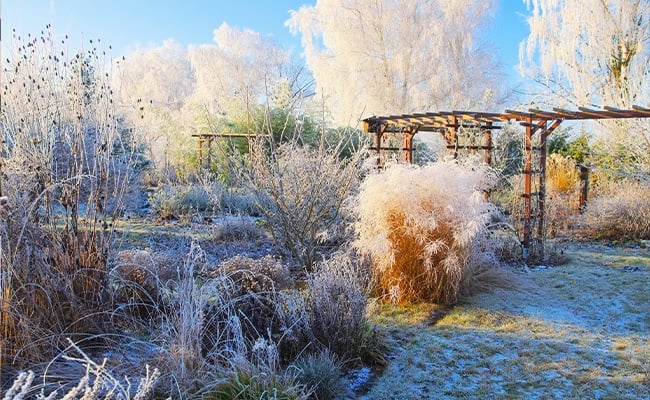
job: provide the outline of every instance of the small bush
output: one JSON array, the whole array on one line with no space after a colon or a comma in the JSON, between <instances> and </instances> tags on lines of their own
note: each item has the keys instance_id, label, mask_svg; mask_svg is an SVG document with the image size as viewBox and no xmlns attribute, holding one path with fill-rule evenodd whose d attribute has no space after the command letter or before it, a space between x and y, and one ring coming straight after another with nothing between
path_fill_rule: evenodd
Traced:
<instances>
[{"instance_id":1,"label":"small bush","mask_svg":"<svg viewBox=\"0 0 650 400\"><path fill-rule=\"evenodd\" d=\"M237 256L220 264L218 272L233 282L235 289L232 295L232 303L238 311L241 322L242 335L249 341L254 342L261 336L271 335L274 339L279 340L278 336L273 334L280 330L280 323L277 313L277 306L280 291L290 288L293 284L288 268L269 255L259 259ZM287 355L282 355L284 360Z\"/></svg>"},{"instance_id":2,"label":"small bush","mask_svg":"<svg viewBox=\"0 0 650 400\"><path fill-rule=\"evenodd\" d=\"M292 141L270 151L270 155L263 155L267 151L262 148L256 149L249 168L240 168L240 175L248 189L255 195L257 206L263 214L272 237L278 245L284 248L308 270L312 267L320 255L329 250L328 245L332 237L340 232L339 226L343 220L343 204L355 188L358 181L360 151L348 158L340 158L343 144L329 148L322 146L316 150Z\"/></svg>"},{"instance_id":3,"label":"small bush","mask_svg":"<svg viewBox=\"0 0 650 400\"><path fill-rule=\"evenodd\" d=\"M219 221L213 229L214 235L217 241L233 242L242 241L246 241L253 242L259 239L266 237L266 233L258 223L250 218L240 217L230 218L226 217L223 221Z\"/></svg>"},{"instance_id":4,"label":"small bush","mask_svg":"<svg viewBox=\"0 0 650 400\"><path fill-rule=\"evenodd\" d=\"M258 198L251 192L245 189L232 187L225 191L224 191L221 197L221 208L227 212L234 215L245 215L258 217L263 215L258 205Z\"/></svg>"},{"instance_id":5,"label":"small bush","mask_svg":"<svg viewBox=\"0 0 650 400\"><path fill-rule=\"evenodd\" d=\"M350 361L361 361L371 363L382 363L385 352L382 339L372 327L367 318L367 292L369 267L347 254L338 254L317 264L315 271L309 274L304 289L283 292L277 297L275 314L279 324L279 344L283 361L291 362L298 356L318 352L327 349L337 356L339 360Z\"/></svg>"},{"instance_id":6,"label":"small bush","mask_svg":"<svg viewBox=\"0 0 650 400\"><path fill-rule=\"evenodd\" d=\"M109 288L113 299L124 312L120 317L132 316L151 320L163 305L165 294L165 286L168 281L176 277L176 266L170 264L170 260L162 253L153 253L147 250L125 250L118 253L109 272Z\"/></svg>"},{"instance_id":7,"label":"small bush","mask_svg":"<svg viewBox=\"0 0 650 400\"><path fill-rule=\"evenodd\" d=\"M310 327L311 315L308 300L304 291L296 289L278 293L275 304L275 315L278 320L278 328L275 334L277 337L280 350L281 364L286 365L294 361L296 357L307 352L318 351L318 343L313 334Z\"/></svg>"},{"instance_id":8,"label":"small bush","mask_svg":"<svg viewBox=\"0 0 650 400\"><path fill-rule=\"evenodd\" d=\"M278 260L268 255L259 259L253 259L248 257L236 256L225 261L219 265L219 273L222 273L229 277L241 290L240 294L273 292L285 289L291 286L292 282L289 270Z\"/></svg>"},{"instance_id":9,"label":"small bush","mask_svg":"<svg viewBox=\"0 0 650 400\"><path fill-rule=\"evenodd\" d=\"M164 220L173 219L195 212L213 211L217 205L214 204L210 195L203 187L189 186L190 187L170 186L163 186L157 191L150 194L148 199L153 211L159 218Z\"/></svg>"},{"instance_id":10,"label":"small bush","mask_svg":"<svg viewBox=\"0 0 650 400\"><path fill-rule=\"evenodd\" d=\"M592 237L612 240L623 239L650 239L650 191L650 185L646 182L623 181L618 183L613 183L596 197L589 200L584 215L586 233Z\"/></svg>"},{"instance_id":11,"label":"small bush","mask_svg":"<svg viewBox=\"0 0 650 400\"><path fill-rule=\"evenodd\" d=\"M315 354L308 354L295 362L293 366L296 370L296 378L308 388L312 388L314 397L319 400L327 400L337 398L345 389L342 377L342 365L337 356L326 349Z\"/></svg>"},{"instance_id":12,"label":"small bush","mask_svg":"<svg viewBox=\"0 0 650 400\"><path fill-rule=\"evenodd\" d=\"M301 384L297 382L291 374L270 373L244 369L239 369L229 373L225 378L217 384L212 386L204 395L211 399L218 400L229 400L233 399L250 400L305 400L310 399L310 391Z\"/></svg>"},{"instance_id":13,"label":"small bush","mask_svg":"<svg viewBox=\"0 0 650 400\"><path fill-rule=\"evenodd\" d=\"M484 200L483 193L493 181L491 172L482 165L471 163L464 165L454 162L440 162L421 167L399 165L389 166L383 173L368 176L361 186L356 208L359 220L357 226L359 237L356 246L363 252L371 256L377 293L396 303L419 301L429 301L449 304L457 301L459 292L477 267L484 264L483 256L472 251L476 241L484 240L491 217L496 211L492 205Z\"/></svg>"},{"instance_id":14,"label":"small bush","mask_svg":"<svg viewBox=\"0 0 650 400\"><path fill-rule=\"evenodd\" d=\"M79 368L85 370L85 374L80 377L75 374L68 375L59 373L56 377L43 376L38 378L39 384L34 385L35 374L33 371L21 372L14 380L12 385L4 394L3 400L20 400L26 398L51 399L110 399L123 400L148 398L152 393L156 382L161 374L156 368L152 370L146 365L145 373L138 385L134 387L128 378L121 379L109 370L106 358L101 364L97 364L76 345L71 343L70 350L75 350L82 357L72 357L64 353L59 356L65 360L67 365L66 372ZM50 366L54 364L57 360L53 360Z\"/></svg>"},{"instance_id":15,"label":"small bush","mask_svg":"<svg viewBox=\"0 0 650 400\"><path fill-rule=\"evenodd\" d=\"M363 341L363 334L368 322L366 313L367 295L363 288L365 279L363 266L347 255L343 254L338 254L333 257L323 261L318 264L315 272L310 275L307 282L308 288L308 304L311 332L321 346L328 349L343 359L357 359L364 351L361 345Z\"/></svg>"}]
</instances>

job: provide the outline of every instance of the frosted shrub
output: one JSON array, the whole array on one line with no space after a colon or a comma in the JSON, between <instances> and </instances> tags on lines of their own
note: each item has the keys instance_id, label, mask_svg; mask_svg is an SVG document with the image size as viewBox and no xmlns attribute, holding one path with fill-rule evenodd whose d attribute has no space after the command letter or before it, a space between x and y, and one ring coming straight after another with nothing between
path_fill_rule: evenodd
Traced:
<instances>
[{"instance_id":1,"label":"frosted shrub","mask_svg":"<svg viewBox=\"0 0 650 400\"><path fill-rule=\"evenodd\" d=\"M226 277L233 285L230 296L233 305L242 319L241 324L242 333L248 341L256 341L260 335L265 335L269 332L278 331L278 319L276 313L276 305L280 291L290 288L292 284L289 269L277 260L270 256L254 259L240 256L236 256L221 263L215 273L219 276Z\"/></svg>"},{"instance_id":2,"label":"frosted shrub","mask_svg":"<svg viewBox=\"0 0 650 400\"><path fill-rule=\"evenodd\" d=\"M397 165L390 166L382 173L368 176L361 186L356 206L358 217L357 229L359 237L356 246L371 256L376 289L380 295L385 296L392 302L399 303L423 300L442 303L455 303L463 285L482 262L482 257L471 251L476 241L484 240L487 225L496 209L483 199L483 192L493 181L491 172L482 165L469 163L464 165L454 162L440 162L420 167Z\"/></svg>"},{"instance_id":3,"label":"frosted shrub","mask_svg":"<svg viewBox=\"0 0 650 400\"><path fill-rule=\"evenodd\" d=\"M238 217L236 218L226 218L220 223L215 225L212 229L215 241L234 242L254 242L266 238L266 231L255 221L249 218L243 217Z\"/></svg>"},{"instance_id":4,"label":"frosted shrub","mask_svg":"<svg viewBox=\"0 0 650 400\"><path fill-rule=\"evenodd\" d=\"M316 354L308 354L295 362L292 366L296 369L297 379L308 387L313 388L315 398L319 400L326 400L333 399L344 393L344 384L342 376L342 364L336 355L326 349Z\"/></svg>"},{"instance_id":5,"label":"frosted shrub","mask_svg":"<svg viewBox=\"0 0 650 400\"><path fill-rule=\"evenodd\" d=\"M162 375L159 390L164 393L173 393L172 398L185 398L199 391L211 389L215 376L222 376L230 373L243 365L247 365L251 342L245 338L242 329L242 316L236 308L237 287L233 281L224 275L218 275L197 279L196 272L206 269L206 253L193 241L182 265L178 268L176 278L169 281L166 288L169 298L164 306L160 333L156 332L152 339L157 349L154 353L154 361L160 368Z\"/></svg>"},{"instance_id":6,"label":"frosted shrub","mask_svg":"<svg viewBox=\"0 0 650 400\"><path fill-rule=\"evenodd\" d=\"M161 219L165 220L177 218L196 212L200 212L211 211L218 207L218 203L214 203L211 194L207 192L204 187L166 185L159 188L157 192L149 194L148 201L151 206L153 212Z\"/></svg>"},{"instance_id":7,"label":"frosted shrub","mask_svg":"<svg viewBox=\"0 0 650 400\"><path fill-rule=\"evenodd\" d=\"M292 285L289 269L280 262L271 256L267 256L257 259L241 256L236 256L225 261L219 265L219 272L226 275L235 282L240 289L242 295L248 293L258 293L271 292L288 288Z\"/></svg>"},{"instance_id":8,"label":"frosted shrub","mask_svg":"<svg viewBox=\"0 0 650 400\"><path fill-rule=\"evenodd\" d=\"M191 388L215 370L206 357L206 345L205 340L207 328L211 322L210 308L218 307L229 308L229 287L228 282L216 279L206 281L200 284L195 281L194 273L205 263L205 253L194 241L182 265L178 269L176 278L167 283L170 296L167 306L168 311L164 317L163 329L158 340L160 348L160 361L164 366L162 370L172 376L174 381L183 389ZM212 341L206 344L209 352L218 345ZM224 322L222 330L228 332L228 323ZM232 335L223 334L230 339ZM169 377L165 376L165 381L169 381ZM227 315L223 320L228 321Z\"/></svg>"},{"instance_id":9,"label":"frosted shrub","mask_svg":"<svg viewBox=\"0 0 650 400\"><path fill-rule=\"evenodd\" d=\"M646 182L625 181L611 184L601 193L588 201L584 217L586 231L590 235L598 238L609 239L650 239L650 183Z\"/></svg>"},{"instance_id":10,"label":"frosted shrub","mask_svg":"<svg viewBox=\"0 0 650 400\"><path fill-rule=\"evenodd\" d=\"M110 370L108 360L104 359L101 364L96 363L75 344L69 341L70 345L68 349L79 353L81 357L72 357L64 353L59 356L68 364L67 371L52 377L45 375L36 379L39 383L35 385L34 381L36 377L34 371L22 372L13 380L13 385L7 389L2 400L18 400L35 398L40 399L89 399L142 400L150 397L161 373L156 369L152 369L146 364L144 376L140 378L137 386L132 384L138 381L132 377L117 377ZM81 376L68 372L77 369L73 367L83 367L85 374ZM52 364L58 361L53 359ZM47 382L52 380L56 382Z\"/></svg>"},{"instance_id":11,"label":"frosted shrub","mask_svg":"<svg viewBox=\"0 0 650 400\"><path fill-rule=\"evenodd\" d=\"M268 227L276 243L286 249L307 268L311 268L318 257L341 231L340 227L342 220L342 205L358 182L358 154L344 159L339 158L341 146L313 149L294 142L278 147L265 157L260 154L266 151L261 148L257 149L250 168L244 171L244 180L254 194L259 208L268 223Z\"/></svg>"},{"instance_id":12,"label":"frosted shrub","mask_svg":"<svg viewBox=\"0 0 650 400\"><path fill-rule=\"evenodd\" d=\"M292 361L297 357L319 352L326 348L341 361L360 360L371 363L383 361L384 349L380 336L371 327L367 317L367 306L368 266L347 254L338 253L328 259L318 263L316 269L309 275L304 290L279 293L276 304L276 314L280 325L278 334L282 337L279 342L283 360Z\"/></svg>"},{"instance_id":13,"label":"frosted shrub","mask_svg":"<svg viewBox=\"0 0 650 400\"><path fill-rule=\"evenodd\" d=\"M338 254L333 257L319 263L317 269L308 279L308 301L310 316L310 325L313 336L321 345L344 359L358 358L363 351L364 336L368 321L366 315L367 296L364 290L364 273L363 266L345 254Z\"/></svg>"},{"instance_id":14,"label":"frosted shrub","mask_svg":"<svg viewBox=\"0 0 650 400\"><path fill-rule=\"evenodd\" d=\"M555 193L571 192L575 190L579 182L579 172L576 163L572 158L563 156L559 154L551 154L547 161L547 170L546 175L548 190Z\"/></svg>"}]
</instances>

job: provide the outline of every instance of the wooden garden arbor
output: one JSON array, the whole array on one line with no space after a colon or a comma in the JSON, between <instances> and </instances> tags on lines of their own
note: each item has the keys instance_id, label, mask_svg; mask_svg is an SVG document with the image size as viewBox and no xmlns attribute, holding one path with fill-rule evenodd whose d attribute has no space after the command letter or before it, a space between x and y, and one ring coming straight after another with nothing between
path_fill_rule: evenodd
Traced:
<instances>
[{"instance_id":1,"label":"wooden garden arbor","mask_svg":"<svg viewBox=\"0 0 650 400\"><path fill-rule=\"evenodd\" d=\"M247 140L249 150L249 154L252 154L254 150L254 143L256 139L267 138L271 136L267 134L252 134L230 133L202 133L200 134L192 134L191 136L197 139L197 162L199 166L206 165L210 165L212 154L212 145L215 139L220 138L234 139L237 138L243 138ZM203 147L207 144L207 148Z\"/></svg>"},{"instance_id":2,"label":"wooden garden arbor","mask_svg":"<svg viewBox=\"0 0 650 400\"><path fill-rule=\"evenodd\" d=\"M563 121L635 118L650 118L650 109L634 105L632 109L619 109L611 107L596 109L581 107L574 111L557 108L547 111L532 108L527 111L506 110L502 113L494 113L467 111L433 112L386 116L375 116L364 119L364 130L375 137L371 150L376 153L378 166L382 166L388 152L401 152L403 162L413 163L413 137L418 132L439 132L445 140L448 151L456 158L461 151L483 151L484 163L491 164L492 138L492 130L502 128L507 122L516 121L525 128L523 163L523 191L521 195L523 202L521 238L525 257L532 256L538 257L543 256L544 221L545 215L547 138ZM401 146L386 145L388 137L401 137ZM474 132L471 140L461 134L467 130Z\"/></svg>"}]
</instances>

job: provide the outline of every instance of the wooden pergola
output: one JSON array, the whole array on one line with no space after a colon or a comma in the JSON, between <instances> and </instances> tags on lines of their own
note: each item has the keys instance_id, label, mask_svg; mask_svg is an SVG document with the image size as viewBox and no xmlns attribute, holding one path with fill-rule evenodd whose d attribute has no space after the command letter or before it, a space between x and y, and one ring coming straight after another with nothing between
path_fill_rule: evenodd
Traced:
<instances>
[{"instance_id":1,"label":"wooden pergola","mask_svg":"<svg viewBox=\"0 0 650 400\"><path fill-rule=\"evenodd\" d=\"M249 149L249 154L252 154L254 150L254 140L264 138L268 138L271 136L267 134L253 134L231 133L202 133L200 134L192 134L191 136L197 139L197 157L198 165L200 166L205 164L210 165L211 161L211 151L213 143L216 138L228 138L232 139L237 138L245 138L247 141Z\"/></svg>"},{"instance_id":2,"label":"wooden pergola","mask_svg":"<svg viewBox=\"0 0 650 400\"><path fill-rule=\"evenodd\" d=\"M599 109L580 107L576 111L554 108L550 111L541 110L532 108L527 111L507 110L502 113L495 113L466 111L432 112L385 116L375 116L364 119L364 130L375 137L371 150L377 154L377 166L383 165L387 152L402 152L401 161L407 163L413 163L413 137L419 132L439 132L445 140L448 151L456 158L460 151L483 151L485 163L491 164L492 138L492 130L502 128L504 124L515 121L522 125L525 129L524 145L523 186L522 244L524 249L524 256L543 256L543 246L545 209L547 137L565 121L646 118L650 118L650 109L636 105L631 109L621 109L610 107ZM402 147L385 146L388 136L401 136ZM463 135L458 135L465 130L470 130L483 140L479 141L463 139ZM536 190L533 191L533 177L538 178Z\"/></svg>"}]
</instances>

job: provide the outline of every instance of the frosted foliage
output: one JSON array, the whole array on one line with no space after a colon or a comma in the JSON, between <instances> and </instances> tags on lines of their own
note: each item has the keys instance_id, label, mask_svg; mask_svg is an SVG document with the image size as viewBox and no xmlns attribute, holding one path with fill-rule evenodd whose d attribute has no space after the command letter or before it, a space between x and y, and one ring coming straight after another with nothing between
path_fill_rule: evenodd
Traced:
<instances>
[{"instance_id":1,"label":"frosted foliage","mask_svg":"<svg viewBox=\"0 0 650 400\"><path fill-rule=\"evenodd\" d=\"M228 99L238 98L240 103L250 104L266 97L268 88L280 79L289 61L288 54L265 37L256 32L249 30L239 30L224 23L218 28L214 30L214 37L215 45L205 45L190 49L189 54L193 70L196 76L196 90L189 99L190 103L209 105L210 111L225 113L232 107Z\"/></svg>"},{"instance_id":2,"label":"frosted foliage","mask_svg":"<svg viewBox=\"0 0 650 400\"><path fill-rule=\"evenodd\" d=\"M164 105L178 110L193 88L193 79L189 61L186 50L179 44L171 40L167 40L159 47L134 53L116 63L114 76L116 89L120 100L127 105L133 105L139 99L147 103L151 102L156 105Z\"/></svg>"},{"instance_id":3,"label":"frosted foliage","mask_svg":"<svg viewBox=\"0 0 650 400\"><path fill-rule=\"evenodd\" d=\"M305 59L316 80L318 98L324 98L330 105L333 118L340 124L346 124L364 115L410 112L432 109L490 107L495 99L493 95L498 75L492 53L484 51L476 39L476 34L484 24L494 1L405 0L401 1L379 0L320 0L313 6L304 6L298 11L294 11L287 23L293 33L301 33Z\"/></svg>"},{"instance_id":4,"label":"frosted foliage","mask_svg":"<svg viewBox=\"0 0 650 400\"><path fill-rule=\"evenodd\" d=\"M492 175L487 168L479 165L468 166L452 162L440 162L421 167L398 165L389 167L384 173L368 176L361 186L357 204L358 219L357 230L359 237L356 246L371 255L376 278L380 290L395 302L424 300L453 303L472 265L474 255L469 252L475 241L484 235L490 216L494 211L493 206L484 200L482 192L492 182Z\"/></svg>"},{"instance_id":5,"label":"frosted foliage","mask_svg":"<svg viewBox=\"0 0 650 400\"><path fill-rule=\"evenodd\" d=\"M288 54L272 43L268 39L253 31L235 29L224 23L214 31L215 44L185 48L170 40L159 47L136 52L117 62L115 66L115 85L123 104L140 107L139 100L148 106L186 111L196 110L190 105L198 105L212 113L224 113L232 103L232 98L238 98L247 103L257 102L265 96L268 88L283 80L283 75L288 63Z\"/></svg>"},{"instance_id":6,"label":"frosted foliage","mask_svg":"<svg viewBox=\"0 0 650 400\"><path fill-rule=\"evenodd\" d=\"M284 90L280 88L295 77L289 63L288 54L259 34L251 31L235 29L224 23L214 31L214 44L184 47L172 41L166 41L159 47L137 51L117 61L114 66L114 81L121 113L125 114L131 126L137 126L144 135L135 139L148 144L151 154L147 155L160 167L180 163L183 156L193 144L189 134L210 132L214 131L217 118L242 119L255 106L266 101L271 94L278 94ZM287 89L292 93L293 87Z\"/></svg>"},{"instance_id":7,"label":"frosted foliage","mask_svg":"<svg viewBox=\"0 0 650 400\"><path fill-rule=\"evenodd\" d=\"M551 89L551 95L577 105L602 104L628 108L634 104L647 105L650 101L650 86L647 81L650 76L650 0L622 0L614 1L592 0L524 0L532 14L528 19L531 34L520 46L520 60L523 73L533 77Z\"/></svg>"}]
</instances>

